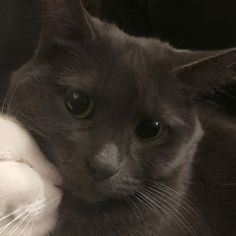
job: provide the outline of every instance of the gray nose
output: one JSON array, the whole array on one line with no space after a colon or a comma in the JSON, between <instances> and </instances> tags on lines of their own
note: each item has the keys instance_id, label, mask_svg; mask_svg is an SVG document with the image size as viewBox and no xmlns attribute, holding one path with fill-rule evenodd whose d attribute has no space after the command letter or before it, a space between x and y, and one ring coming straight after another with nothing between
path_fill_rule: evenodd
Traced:
<instances>
[{"instance_id":1,"label":"gray nose","mask_svg":"<svg viewBox=\"0 0 236 236\"><path fill-rule=\"evenodd\" d=\"M116 174L119 170L119 167L118 150L115 144L106 144L102 149L95 157L90 160L89 161L89 169L91 174L96 180L103 181L110 178Z\"/></svg>"},{"instance_id":2,"label":"gray nose","mask_svg":"<svg viewBox=\"0 0 236 236\"><path fill-rule=\"evenodd\" d=\"M93 161L94 162L90 163L90 171L93 176L98 180L100 181L108 179L115 175L118 171L118 169L108 165L104 165Z\"/></svg>"}]
</instances>

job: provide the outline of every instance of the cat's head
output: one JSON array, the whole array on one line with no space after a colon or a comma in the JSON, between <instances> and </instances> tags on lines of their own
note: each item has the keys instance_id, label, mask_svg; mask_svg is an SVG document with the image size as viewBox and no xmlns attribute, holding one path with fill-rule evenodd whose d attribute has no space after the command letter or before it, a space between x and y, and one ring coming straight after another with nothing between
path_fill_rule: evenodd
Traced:
<instances>
[{"instance_id":1,"label":"cat's head","mask_svg":"<svg viewBox=\"0 0 236 236\"><path fill-rule=\"evenodd\" d=\"M13 75L11 82L10 99L9 109L29 128L48 158L54 162L64 178L64 187L78 197L90 202L103 201L112 198L121 198L125 195L131 195L140 191L148 184L156 183L168 185L180 192L184 190L185 183L188 179L193 155L203 133L195 107L196 99L217 89L231 81L235 75L232 64L236 57L236 50L231 50L212 52L196 52L177 50L155 39L137 38L129 36L115 26L103 22L87 14L80 0L51 0L43 2L43 28L39 47L34 58Z\"/></svg>"}]
</instances>

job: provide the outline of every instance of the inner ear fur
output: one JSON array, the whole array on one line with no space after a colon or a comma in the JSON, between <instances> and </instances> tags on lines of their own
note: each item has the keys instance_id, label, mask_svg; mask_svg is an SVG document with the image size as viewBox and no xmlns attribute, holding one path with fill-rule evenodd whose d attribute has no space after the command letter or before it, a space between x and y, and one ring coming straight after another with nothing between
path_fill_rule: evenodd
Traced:
<instances>
[{"instance_id":1,"label":"inner ear fur","mask_svg":"<svg viewBox=\"0 0 236 236\"><path fill-rule=\"evenodd\" d=\"M71 42L90 39L94 38L94 34L91 19L84 6L82 0L42 0L42 30L40 42L39 47L41 48L51 44L55 42Z\"/></svg>"},{"instance_id":2,"label":"inner ear fur","mask_svg":"<svg viewBox=\"0 0 236 236\"><path fill-rule=\"evenodd\" d=\"M188 88L193 94L197 95L207 95L216 91L235 82L236 80L236 47L231 49L202 53L203 57L199 58L200 53L198 51L196 54L197 60L190 59L190 62L179 66L175 67L174 71L178 79L180 79L184 86ZM194 57L194 51L190 54Z\"/></svg>"}]
</instances>

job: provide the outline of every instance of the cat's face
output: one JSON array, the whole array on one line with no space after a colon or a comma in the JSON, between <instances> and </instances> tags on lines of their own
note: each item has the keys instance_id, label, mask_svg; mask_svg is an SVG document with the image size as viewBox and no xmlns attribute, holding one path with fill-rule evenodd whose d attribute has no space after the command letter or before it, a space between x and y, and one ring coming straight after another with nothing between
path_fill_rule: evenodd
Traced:
<instances>
[{"instance_id":1,"label":"cat's face","mask_svg":"<svg viewBox=\"0 0 236 236\"><path fill-rule=\"evenodd\" d=\"M206 57L212 54L184 52L177 51L157 40L129 37L115 27L101 22L88 16L81 7L80 1L68 1L71 5L61 0L55 2L57 7L53 7L53 3L47 3L44 10L54 16L45 20L45 25L39 50L35 58L20 70L13 75L11 87L12 92L10 109L14 111L25 125L32 127L32 132L47 157L55 163L64 178L64 187L77 197L89 202L105 201L112 198L120 199L127 195L133 195L142 190L144 186L158 182L168 185L182 193L189 177L190 165L197 145L203 134L194 106L193 97L219 84L214 82L214 86L210 86L210 81L205 81L200 85L196 78L201 77L196 71L213 59L208 59L183 67L184 64ZM214 66L218 61L213 60L209 65ZM191 82L185 80L187 72ZM30 118L31 122L25 121Z\"/></svg>"}]
</instances>

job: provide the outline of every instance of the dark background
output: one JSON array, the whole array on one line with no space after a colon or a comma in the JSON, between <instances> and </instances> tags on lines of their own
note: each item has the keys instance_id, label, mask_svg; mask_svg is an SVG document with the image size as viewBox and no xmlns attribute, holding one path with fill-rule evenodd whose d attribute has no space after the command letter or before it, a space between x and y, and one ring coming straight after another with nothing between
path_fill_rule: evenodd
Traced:
<instances>
[{"instance_id":1,"label":"dark background","mask_svg":"<svg viewBox=\"0 0 236 236\"><path fill-rule=\"evenodd\" d=\"M85 4L91 13L100 17L108 21L113 22L120 26L123 30L131 34L135 35L151 37L158 37L163 40L169 42L173 45L179 48L204 49L218 49L236 46L236 0L85 0ZM0 99L3 98L7 87L7 83L10 73L28 60L33 54L36 47L41 27L40 10L40 0L0 0ZM216 94L212 100L220 105L231 115L236 115L236 98L234 98L236 91L236 86L231 86L230 88L226 88L225 92Z\"/></svg>"}]
</instances>

